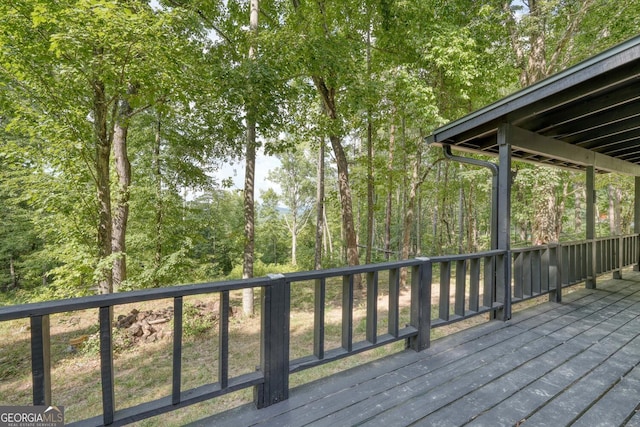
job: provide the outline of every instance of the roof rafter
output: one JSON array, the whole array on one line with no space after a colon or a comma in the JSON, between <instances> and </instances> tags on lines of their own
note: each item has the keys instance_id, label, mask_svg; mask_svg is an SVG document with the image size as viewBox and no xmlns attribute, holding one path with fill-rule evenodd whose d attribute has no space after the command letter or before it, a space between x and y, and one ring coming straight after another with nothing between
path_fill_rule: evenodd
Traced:
<instances>
[{"instance_id":1,"label":"roof rafter","mask_svg":"<svg viewBox=\"0 0 640 427\"><path fill-rule=\"evenodd\" d=\"M583 166L592 166L601 171L614 172L634 176L640 176L640 165L615 158L552 138L548 137L508 124L503 124L507 129L508 140L511 145L523 151L537 155L542 155L565 161Z\"/></svg>"}]
</instances>

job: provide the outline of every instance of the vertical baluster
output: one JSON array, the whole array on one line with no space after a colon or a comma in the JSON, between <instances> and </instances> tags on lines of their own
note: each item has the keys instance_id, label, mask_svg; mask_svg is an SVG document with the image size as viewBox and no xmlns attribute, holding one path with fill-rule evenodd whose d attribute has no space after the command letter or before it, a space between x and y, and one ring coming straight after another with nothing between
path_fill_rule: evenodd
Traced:
<instances>
[{"instance_id":1,"label":"vertical baluster","mask_svg":"<svg viewBox=\"0 0 640 427\"><path fill-rule=\"evenodd\" d=\"M470 275L469 298L469 306L470 310L475 312L479 311L479 294L480 272L480 258L474 258L470 260Z\"/></svg>"},{"instance_id":2,"label":"vertical baluster","mask_svg":"<svg viewBox=\"0 0 640 427\"><path fill-rule=\"evenodd\" d=\"M388 331L392 336L397 337L399 333L399 314L400 278L400 270L396 268L389 270L389 296L388 327Z\"/></svg>"},{"instance_id":3,"label":"vertical baluster","mask_svg":"<svg viewBox=\"0 0 640 427\"><path fill-rule=\"evenodd\" d=\"M570 251L569 247L565 246L561 246L561 266L560 270L562 275L562 285L570 285L570 267L571 269L570 262L571 264L570 255Z\"/></svg>"},{"instance_id":4,"label":"vertical baluster","mask_svg":"<svg viewBox=\"0 0 640 427\"><path fill-rule=\"evenodd\" d=\"M542 287L541 284L541 254L543 250L539 249L535 249L531 254L531 283L532 287L531 289L532 295L540 295Z\"/></svg>"},{"instance_id":5,"label":"vertical baluster","mask_svg":"<svg viewBox=\"0 0 640 427\"><path fill-rule=\"evenodd\" d=\"M527 298L528 297L532 296L532 252L528 251L523 254L523 266L522 264L523 270L523 297Z\"/></svg>"},{"instance_id":6,"label":"vertical baluster","mask_svg":"<svg viewBox=\"0 0 640 427\"><path fill-rule=\"evenodd\" d=\"M615 251L614 264L613 279L622 279L623 257L623 236L619 236L614 240L615 244Z\"/></svg>"},{"instance_id":7,"label":"vertical baluster","mask_svg":"<svg viewBox=\"0 0 640 427\"><path fill-rule=\"evenodd\" d=\"M582 271L581 278L582 280L586 280L588 276L588 244L589 243L585 242L581 244L582 251L581 252L581 261L582 259L581 265Z\"/></svg>"},{"instance_id":8,"label":"vertical baluster","mask_svg":"<svg viewBox=\"0 0 640 427\"><path fill-rule=\"evenodd\" d=\"M513 273L514 287L513 297L517 299L523 298L524 292L524 252L520 252L515 254Z\"/></svg>"},{"instance_id":9,"label":"vertical baluster","mask_svg":"<svg viewBox=\"0 0 640 427\"><path fill-rule=\"evenodd\" d=\"M446 261L440 262L440 284L439 317L441 320L448 321L450 317L450 289L451 269L450 262Z\"/></svg>"},{"instance_id":10,"label":"vertical baluster","mask_svg":"<svg viewBox=\"0 0 640 427\"><path fill-rule=\"evenodd\" d=\"M314 289L315 296L314 301L314 354L319 360L324 358L325 323L326 290L326 279L324 277L315 280Z\"/></svg>"},{"instance_id":11,"label":"vertical baluster","mask_svg":"<svg viewBox=\"0 0 640 427\"><path fill-rule=\"evenodd\" d=\"M562 251L562 247L556 244L549 245L549 289L550 291L549 300L560 303L562 298Z\"/></svg>"},{"instance_id":12,"label":"vertical baluster","mask_svg":"<svg viewBox=\"0 0 640 427\"><path fill-rule=\"evenodd\" d=\"M229 351L229 310L230 306L229 297L229 291L221 291L220 296L219 331L219 353L218 358L219 362L218 371L218 376L221 389L224 389L228 387L228 381L229 363L228 359Z\"/></svg>"},{"instance_id":13,"label":"vertical baluster","mask_svg":"<svg viewBox=\"0 0 640 427\"><path fill-rule=\"evenodd\" d=\"M432 262L427 258L418 258L422 263L412 267L411 284L411 325L417 329L417 335L408 339L408 346L416 351L420 351L429 347L430 343L431 315L431 296L432 274Z\"/></svg>"},{"instance_id":14,"label":"vertical baluster","mask_svg":"<svg viewBox=\"0 0 640 427\"><path fill-rule=\"evenodd\" d=\"M540 276L541 292L545 293L549 291L554 287L550 283L551 279L549 274L550 272L550 254L551 250L549 245L542 251L540 258Z\"/></svg>"},{"instance_id":15,"label":"vertical baluster","mask_svg":"<svg viewBox=\"0 0 640 427\"><path fill-rule=\"evenodd\" d=\"M377 329L378 309L377 305L378 289L378 271L368 272L366 276L367 280L367 308L366 331L366 340L373 344L377 344Z\"/></svg>"},{"instance_id":16,"label":"vertical baluster","mask_svg":"<svg viewBox=\"0 0 640 427\"><path fill-rule=\"evenodd\" d=\"M110 305L106 307L100 307L99 312L100 344L101 376L102 391L103 411L103 421L105 425L113 424L115 408L114 375L113 362L112 327L113 309Z\"/></svg>"},{"instance_id":17,"label":"vertical baluster","mask_svg":"<svg viewBox=\"0 0 640 427\"><path fill-rule=\"evenodd\" d=\"M354 295L353 291L354 283L354 278L352 274L343 276L342 313L342 347L348 352L352 352L353 338L353 315Z\"/></svg>"},{"instance_id":18,"label":"vertical baluster","mask_svg":"<svg viewBox=\"0 0 640 427\"><path fill-rule=\"evenodd\" d=\"M182 350L183 320L183 297L174 297L174 311L173 334L173 348L172 389L172 404L175 405L180 403L181 387L181 372Z\"/></svg>"},{"instance_id":19,"label":"vertical baluster","mask_svg":"<svg viewBox=\"0 0 640 427\"><path fill-rule=\"evenodd\" d=\"M34 316L30 318L31 332L31 348L32 370L33 392L33 405L51 405L51 383L50 360L50 326L49 315L42 315L40 316Z\"/></svg>"},{"instance_id":20,"label":"vertical baluster","mask_svg":"<svg viewBox=\"0 0 640 427\"><path fill-rule=\"evenodd\" d=\"M484 257L484 276L483 299L483 306L488 308L492 308L495 300L495 280L496 282L495 274L496 256L489 257Z\"/></svg>"},{"instance_id":21,"label":"vertical baluster","mask_svg":"<svg viewBox=\"0 0 640 427\"><path fill-rule=\"evenodd\" d=\"M507 253L496 256L496 269L495 292L497 302L502 303L502 307L498 310L494 311L492 318L502 320L507 320L511 318L512 291L511 274L511 252L507 250Z\"/></svg>"},{"instance_id":22,"label":"vertical baluster","mask_svg":"<svg viewBox=\"0 0 640 427\"><path fill-rule=\"evenodd\" d=\"M576 246L577 245L573 244L569 247L569 262L570 274L569 278L568 283L573 284L577 282L576 255Z\"/></svg>"},{"instance_id":23,"label":"vertical baluster","mask_svg":"<svg viewBox=\"0 0 640 427\"><path fill-rule=\"evenodd\" d=\"M465 313L466 293L466 260L457 260L456 263L456 281L455 300L454 311L456 315L464 317Z\"/></svg>"}]
</instances>

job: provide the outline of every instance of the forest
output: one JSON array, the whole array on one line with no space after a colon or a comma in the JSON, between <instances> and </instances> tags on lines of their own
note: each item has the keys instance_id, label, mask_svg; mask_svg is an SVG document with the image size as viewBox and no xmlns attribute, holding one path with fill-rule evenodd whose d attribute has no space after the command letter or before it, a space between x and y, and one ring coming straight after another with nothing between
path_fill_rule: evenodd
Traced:
<instances>
[{"instance_id":1,"label":"forest","mask_svg":"<svg viewBox=\"0 0 640 427\"><path fill-rule=\"evenodd\" d=\"M416 256L472 252L489 248L490 172L445 160L439 148L426 146L425 139L434 129L632 37L640 26L640 0L613 2L609 0L367 0L363 1L253 0L14 0L0 3L0 304L104 293L402 259ZM512 244L516 246L585 239L585 176L570 171L514 162ZM597 176L597 225L599 235L630 233L633 224L633 179L610 174ZM255 182L262 155L279 160L264 182ZM220 172L231 163L245 176L243 188L234 188L233 177Z\"/></svg>"}]
</instances>

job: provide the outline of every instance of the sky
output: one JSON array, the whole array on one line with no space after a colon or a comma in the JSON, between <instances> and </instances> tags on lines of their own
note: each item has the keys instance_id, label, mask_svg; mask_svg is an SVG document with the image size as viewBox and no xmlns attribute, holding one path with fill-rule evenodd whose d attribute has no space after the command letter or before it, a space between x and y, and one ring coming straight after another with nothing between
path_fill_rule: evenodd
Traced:
<instances>
[{"instance_id":1,"label":"sky","mask_svg":"<svg viewBox=\"0 0 640 427\"><path fill-rule=\"evenodd\" d=\"M261 151L257 153L256 160L255 195L257 200L261 200L261 193L271 188L278 193L282 192L279 185L267 180L268 172L280 166L280 162L276 157L266 155ZM215 176L219 181L232 177L233 183L232 190L244 190L244 172L245 168L244 161L242 160L232 164L228 163L222 165Z\"/></svg>"}]
</instances>

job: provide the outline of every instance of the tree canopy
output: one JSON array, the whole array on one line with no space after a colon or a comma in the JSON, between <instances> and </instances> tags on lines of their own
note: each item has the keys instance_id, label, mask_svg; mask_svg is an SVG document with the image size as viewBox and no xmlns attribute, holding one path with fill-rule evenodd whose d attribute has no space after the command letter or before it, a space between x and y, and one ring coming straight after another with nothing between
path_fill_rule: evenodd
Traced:
<instances>
[{"instance_id":1,"label":"tree canopy","mask_svg":"<svg viewBox=\"0 0 640 427\"><path fill-rule=\"evenodd\" d=\"M42 299L240 276L265 272L316 268L488 248L491 179L486 171L441 161L441 153L424 145L424 137L437 127L633 36L639 26L640 0L629 0L622 5L604 0L427 0L413 3L382 0L327 2L264 0L203 1L159 0L14 0L0 5L0 292L37 291ZM568 172L519 164L513 195L513 241L521 244L581 237L584 232L585 189L580 178ZM599 177L599 232L628 233L632 220L626 193L631 181ZM254 198L255 152L261 150L280 160L281 167L271 172L268 184L274 188ZM230 177L218 174L219 165L229 161L246 162L247 187L241 192L229 188Z\"/></svg>"}]
</instances>

